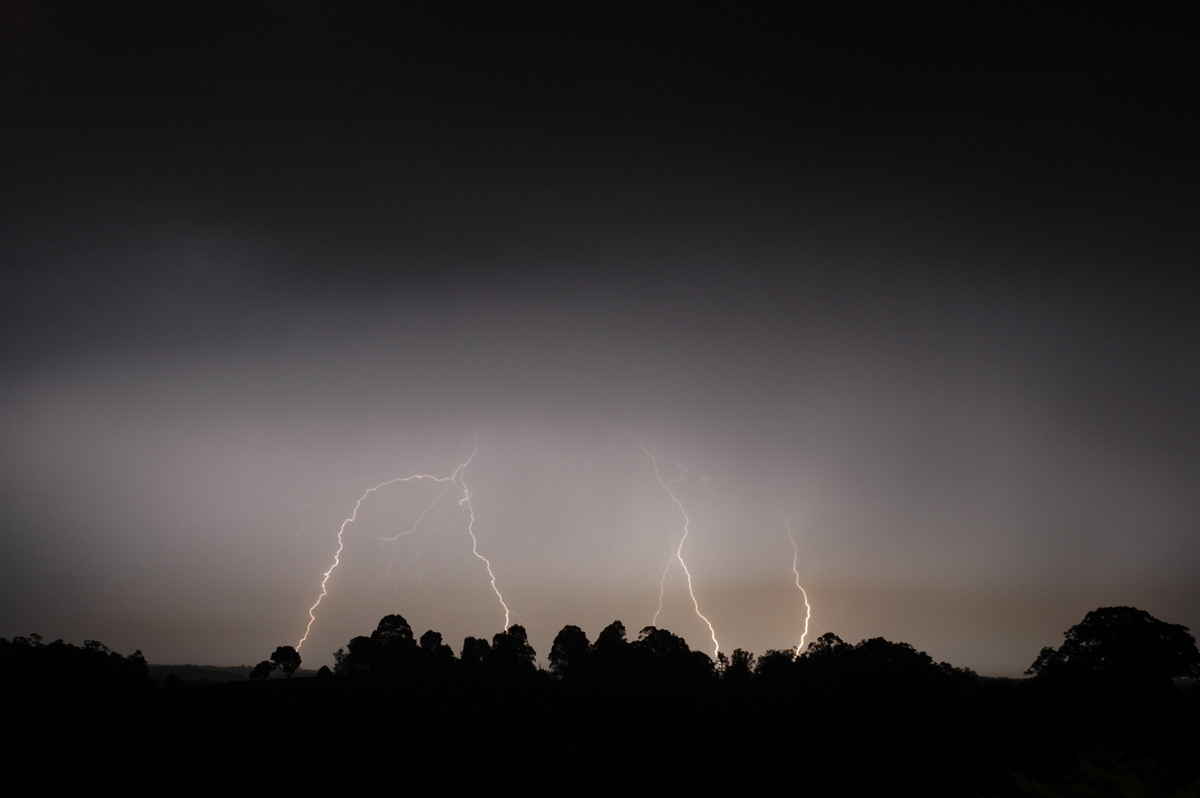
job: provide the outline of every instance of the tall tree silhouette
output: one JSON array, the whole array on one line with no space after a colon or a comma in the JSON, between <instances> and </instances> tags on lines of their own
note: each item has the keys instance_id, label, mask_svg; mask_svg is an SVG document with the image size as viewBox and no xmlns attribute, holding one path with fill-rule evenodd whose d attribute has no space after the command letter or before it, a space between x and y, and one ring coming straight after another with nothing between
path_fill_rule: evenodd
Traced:
<instances>
[{"instance_id":1,"label":"tall tree silhouette","mask_svg":"<svg viewBox=\"0 0 1200 798\"><path fill-rule=\"evenodd\" d=\"M461 668L468 673L478 673L484 669L489 654L490 646L486 639L467 636L464 640L460 657Z\"/></svg>"},{"instance_id":2,"label":"tall tree silhouette","mask_svg":"<svg viewBox=\"0 0 1200 798\"><path fill-rule=\"evenodd\" d=\"M586 635L580 627L573 625L566 625L555 638L548 658L551 670L565 679L577 677L585 670L590 653L591 646Z\"/></svg>"},{"instance_id":3,"label":"tall tree silhouette","mask_svg":"<svg viewBox=\"0 0 1200 798\"><path fill-rule=\"evenodd\" d=\"M527 633L523 626L515 624L506 630L495 635L487 659L489 667L495 671L508 674L533 673L536 669L536 653L528 642Z\"/></svg>"}]
</instances>

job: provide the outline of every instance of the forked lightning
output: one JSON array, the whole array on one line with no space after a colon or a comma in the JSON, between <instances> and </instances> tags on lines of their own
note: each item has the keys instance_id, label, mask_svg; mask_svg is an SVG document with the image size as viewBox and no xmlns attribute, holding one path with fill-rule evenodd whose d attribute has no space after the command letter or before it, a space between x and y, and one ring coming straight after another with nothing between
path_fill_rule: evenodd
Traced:
<instances>
[{"instance_id":1,"label":"forked lightning","mask_svg":"<svg viewBox=\"0 0 1200 798\"><path fill-rule=\"evenodd\" d=\"M464 480L464 474L478 451L478 441L465 461L461 462L449 476L440 477L427 474L417 474L386 480L367 488L358 498L351 513L340 525L337 536L337 544L332 563L322 576L319 595L308 611L309 618L305 631L296 646L298 652L308 638L316 619L316 612L322 601L328 595L329 579L340 563L345 546L346 531L356 522L360 508L371 495L379 491L393 486L416 483L437 484L443 486L431 503L424 508L409 530L383 540L394 540L413 533L431 510L450 490L456 490L459 496L458 503L461 508L459 518L466 516L467 522L466 528L472 544L472 554L484 565L491 587L504 611L504 629L508 629L511 624L511 612L498 586L491 563L479 550L479 543L474 527L476 518L471 499L471 493Z\"/></svg>"}]
</instances>

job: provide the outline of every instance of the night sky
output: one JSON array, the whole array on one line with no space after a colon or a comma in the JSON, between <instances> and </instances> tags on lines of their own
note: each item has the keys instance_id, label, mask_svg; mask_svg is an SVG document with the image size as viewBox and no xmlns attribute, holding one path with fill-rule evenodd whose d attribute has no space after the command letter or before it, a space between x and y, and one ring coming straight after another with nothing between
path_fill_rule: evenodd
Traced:
<instances>
[{"instance_id":1,"label":"night sky","mask_svg":"<svg viewBox=\"0 0 1200 798\"><path fill-rule=\"evenodd\" d=\"M364 501L302 652L306 667L332 663L332 652L394 611L452 643L501 631L505 613L472 546L461 486L469 491L478 552L490 561L500 593L544 661L555 633L572 623L594 636L616 618L633 633L656 622L712 653L678 563L663 573L689 519L684 553L698 603L726 652L795 647L805 618L792 560L812 605L810 635L894 639L988 675L1017 675L1091 608L1125 604L1200 630L1200 314L1191 281L1200 242L1200 154L1189 112L1199 95L1195 12L1105 14L1016 5L949 14L856 5L776 16L743 5L714 13L688 6L330 3L160 4L33 2L5 3L0 28L0 635L92 640L163 663L251 664L300 638L354 501L373 484L417 473L446 478L476 453L438 505L421 515L446 482L394 483Z\"/></svg>"}]
</instances>

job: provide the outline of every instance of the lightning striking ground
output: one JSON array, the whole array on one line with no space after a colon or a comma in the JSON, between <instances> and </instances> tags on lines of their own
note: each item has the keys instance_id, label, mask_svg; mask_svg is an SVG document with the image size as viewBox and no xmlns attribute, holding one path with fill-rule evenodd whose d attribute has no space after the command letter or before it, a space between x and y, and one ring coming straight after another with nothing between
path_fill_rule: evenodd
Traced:
<instances>
[{"instance_id":1,"label":"lightning striking ground","mask_svg":"<svg viewBox=\"0 0 1200 798\"><path fill-rule=\"evenodd\" d=\"M795 579L795 583L802 596L805 609L804 627L800 638L793 655L793 661L799 656L802 651L805 639L808 634L811 615L811 606L805 589L801 583L798 567L799 552L797 543L794 537L792 527L786 514L781 508L781 515L784 522L788 537L793 547L793 559L792 568Z\"/></svg>"},{"instance_id":2,"label":"lightning striking ground","mask_svg":"<svg viewBox=\"0 0 1200 798\"><path fill-rule=\"evenodd\" d=\"M683 557L683 550L690 531L690 519L684 506L677 496L672 486L678 483L687 472L685 467L682 475L669 483L662 477L656 457L644 445L639 443L644 453L651 459L656 478L668 495L672 503L678 510L683 519L682 533L672 556L668 561L661 577L658 609L653 618L652 625L657 624L658 617L662 610L666 576L673 562L678 561L685 575L689 595L692 601L695 613L707 626L713 645L713 660L719 657L720 647L713 625L701 611L694 587L691 573Z\"/></svg>"},{"instance_id":3,"label":"lightning striking ground","mask_svg":"<svg viewBox=\"0 0 1200 798\"><path fill-rule=\"evenodd\" d=\"M351 513L340 525L337 536L337 545L331 565L322 575L319 595L308 611L309 618L304 633L294 648L299 651L308 637L316 620L316 612L322 601L328 594L330 577L340 564L345 545L346 532L357 520L358 513L363 504L372 494L394 485L418 483L437 484L443 487L409 529L385 540L394 541L401 537L413 534L432 508L452 489L456 488L459 493L460 519L464 513L467 519L467 532L472 542L472 554L483 563L489 579L490 585L504 611L504 630L508 629L511 624L511 612L500 590L490 561L479 550L479 542L474 527L476 519L471 499L472 495L464 480L465 471L478 452L478 441L465 461L461 462L449 476L442 477L426 474L416 474L382 481L365 490L356 501Z\"/></svg>"}]
</instances>

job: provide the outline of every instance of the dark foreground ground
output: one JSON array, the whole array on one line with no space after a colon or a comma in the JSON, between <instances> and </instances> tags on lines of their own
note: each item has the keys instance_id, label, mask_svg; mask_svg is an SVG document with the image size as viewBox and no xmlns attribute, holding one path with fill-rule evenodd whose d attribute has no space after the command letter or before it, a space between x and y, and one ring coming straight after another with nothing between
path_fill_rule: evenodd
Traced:
<instances>
[{"instance_id":1,"label":"dark foreground ground","mask_svg":"<svg viewBox=\"0 0 1200 798\"><path fill-rule=\"evenodd\" d=\"M155 683L134 689L96 690L68 685L6 685L6 725L15 735L6 748L10 777L48 788L82 779L94 785L113 784L135 794L204 789L396 794L410 789L486 793L573 792L673 793L778 789L805 795L919 794L923 795L1200 796L1200 705L1195 688L1113 693L1040 689L1036 683L979 679L951 690L921 691L859 685L802 688L716 682L700 687L669 683L570 685L540 671L510 678L485 677L356 679L334 676L201 685Z\"/></svg>"}]
</instances>

